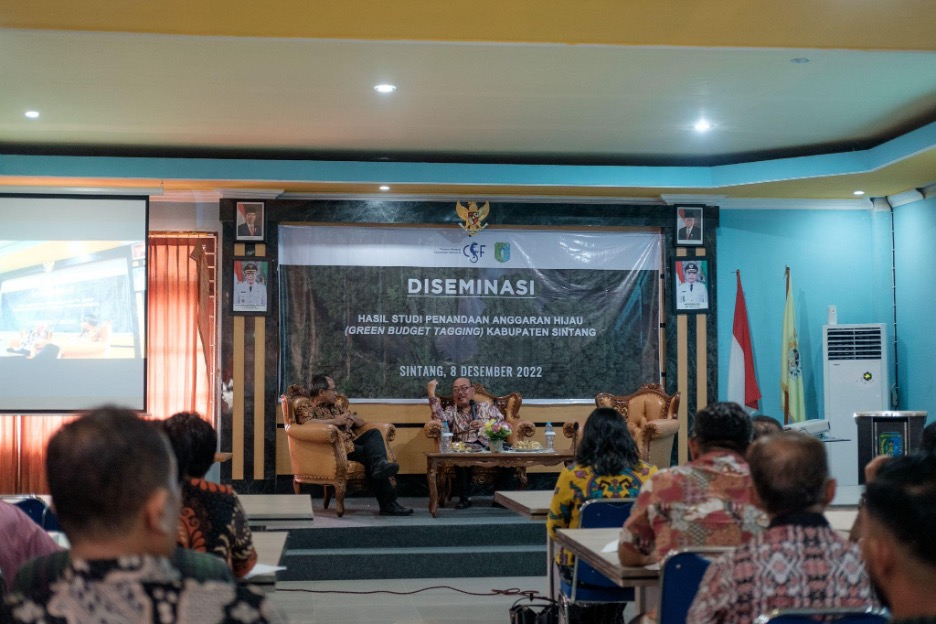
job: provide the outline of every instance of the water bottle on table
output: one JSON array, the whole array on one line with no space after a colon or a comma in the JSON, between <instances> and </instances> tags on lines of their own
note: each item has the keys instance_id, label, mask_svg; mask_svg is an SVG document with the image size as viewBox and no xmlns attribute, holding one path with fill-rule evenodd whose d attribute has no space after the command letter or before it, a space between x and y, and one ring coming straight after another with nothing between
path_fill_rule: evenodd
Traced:
<instances>
[{"instance_id":1,"label":"water bottle on table","mask_svg":"<svg viewBox=\"0 0 936 624\"><path fill-rule=\"evenodd\" d=\"M453 435L446 421L443 421L442 425L441 434L441 439L440 448L441 452L446 453L450 452Z\"/></svg>"},{"instance_id":2,"label":"water bottle on table","mask_svg":"<svg viewBox=\"0 0 936 624\"><path fill-rule=\"evenodd\" d=\"M554 444L555 432L551 423L552 422L547 422L545 426L546 451L554 451Z\"/></svg>"}]
</instances>

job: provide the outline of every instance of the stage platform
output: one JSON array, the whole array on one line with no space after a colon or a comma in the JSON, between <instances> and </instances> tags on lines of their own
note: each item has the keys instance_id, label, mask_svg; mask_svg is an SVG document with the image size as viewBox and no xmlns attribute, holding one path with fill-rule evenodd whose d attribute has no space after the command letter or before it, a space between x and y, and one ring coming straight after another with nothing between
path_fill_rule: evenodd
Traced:
<instances>
[{"instance_id":1,"label":"stage platform","mask_svg":"<svg viewBox=\"0 0 936 624\"><path fill-rule=\"evenodd\" d=\"M277 573L277 581L296 581L360 579L538 576L546 574L546 536L544 523L524 518L509 510L493 506L491 497L474 498L471 509L457 510L451 505L440 509L436 519L430 515L426 498L400 498L401 505L415 508L412 516L381 516L376 502L372 497L345 499L346 510L343 518L338 518L334 508L323 510L318 499L313 520L270 519L263 521L260 531L289 531L279 564L288 568Z\"/></svg>"}]
</instances>

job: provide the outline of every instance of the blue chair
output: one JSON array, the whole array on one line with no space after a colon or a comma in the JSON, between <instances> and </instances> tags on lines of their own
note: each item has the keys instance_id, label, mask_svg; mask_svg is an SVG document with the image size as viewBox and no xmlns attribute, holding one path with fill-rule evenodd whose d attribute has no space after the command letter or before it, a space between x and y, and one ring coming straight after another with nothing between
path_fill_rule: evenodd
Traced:
<instances>
[{"instance_id":1,"label":"blue chair","mask_svg":"<svg viewBox=\"0 0 936 624\"><path fill-rule=\"evenodd\" d=\"M8 502L18 507L35 522L46 531L62 531L54 513L46 502L40 497L33 495L24 495L5 499Z\"/></svg>"},{"instance_id":2,"label":"blue chair","mask_svg":"<svg viewBox=\"0 0 936 624\"><path fill-rule=\"evenodd\" d=\"M660 568L660 606L658 616L658 624L685 624L688 611L694 599L702 579L709 565L713 559L734 549L726 547L690 547L678 549L669 553L664 559Z\"/></svg>"},{"instance_id":3,"label":"blue chair","mask_svg":"<svg viewBox=\"0 0 936 624\"><path fill-rule=\"evenodd\" d=\"M560 589L565 621L568 621L568 606L577 602L592 603L619 603L632 602L634 598L634 588L619 588L615 583L586 563L576 559L573 571L573 578L571 583L564 579L560 580ZM580 509L580 524L578 528L610 528L621 527L629 515L634 499L594 499L586 501Z\"/></svg>"},{"instance_id":4,"label":"blue chair","mask_svg":"<svg viewBox=\"0 0 936 624\"><path fill-rule=\"evenodd\" d=\"M840 608L814 608L784 609L774 610L769 613L760 615L754 620L754 624L809 624L813 622L833 622L837 624L886 624L889 619L886 610L871 607L863 608L855 608L844 607Z\"/></svg>"}]
</instances>

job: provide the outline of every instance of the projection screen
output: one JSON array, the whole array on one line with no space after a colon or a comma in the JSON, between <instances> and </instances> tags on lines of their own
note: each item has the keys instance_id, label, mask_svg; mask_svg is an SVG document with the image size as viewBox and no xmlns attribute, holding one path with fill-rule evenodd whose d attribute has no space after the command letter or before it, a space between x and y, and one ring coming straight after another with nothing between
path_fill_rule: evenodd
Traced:
<instances>
[{"instance_id":1,"label":"projection screen","mask_svg":"<svg viewBox=\"0 0 936 624\"><path fill-rule=\"evenodd\" d=\"M148 199L144 197L69 197L1 195L0 204L0 413L64 413L111 403L139 411L145 411L146 347L146 314Z\"/></svg>"}]
</instances>

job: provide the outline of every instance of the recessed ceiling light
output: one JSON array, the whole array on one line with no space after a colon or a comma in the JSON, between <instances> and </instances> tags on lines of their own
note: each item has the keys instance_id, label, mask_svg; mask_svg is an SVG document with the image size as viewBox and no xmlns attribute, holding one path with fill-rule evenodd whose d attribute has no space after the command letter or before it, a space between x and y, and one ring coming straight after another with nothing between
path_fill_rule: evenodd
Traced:
<instances>
[{"instance_id":1,"label":"recessed ceiling light","mask_svg":"<svg viewBox=\"0 0 936 624\"><path fill-rule=\"evenodd\" d=\"M791 58L790 62L796 64L803 64L810 63L811 61L812 60L806 57L797 57L792 59Z\"/></svg>"},{"instance_id":2,"label":"recessed ceiling light","mask_svg":"<svg viewBox=\"0 0 936 624\"><path fill-rule=\"evenodd\" d=\"M704 119L701 119L695 123L693 127L696 131L701 132L705 132L709 131L712 127L711 123Z\"/></svg>"},{"instance_id":3,"label":"recessed ceiling light","mask_svg":"<svg viewBox=\"0 0 936 624\"><path fill-rule=\"evenodd\" d=\"M862 190L855 190L853 193L854 195L859 196L863 195L866 193Z\"/></svg>"},{"instance_id":4,"label":"recessed ceiling light","mask_svg":"<svg viewBox=\"0 0 936 624\"><path fill-rule=\"evenodd\" d=\"M40 113L37 111L26 111L25 114L26 117L31 119L35 119L39 117Z\"/></svg>"},{"instance_id":5,"label":"recessed ceiling light","mask_svg":"<svg viewBox=\"0 0 936 624\"><path fill-rule=\"evenodd\" d=\"M379 188L380 191L388 191L390 190L390 186L386 185L381 185Z\"/></svg>"},{"instance_id":6,"label":"recessed ceiling light","mask_svg":"<svg viewBox=\"0 0 936 624\"><path fill-rule=\"evenodd\" d=\"M383 93L391 93L395 91L397 87L391 84L379 84L374 87L376 92Z\"/></svg>"}]
</instances>

